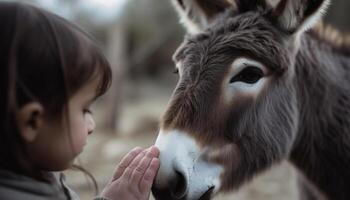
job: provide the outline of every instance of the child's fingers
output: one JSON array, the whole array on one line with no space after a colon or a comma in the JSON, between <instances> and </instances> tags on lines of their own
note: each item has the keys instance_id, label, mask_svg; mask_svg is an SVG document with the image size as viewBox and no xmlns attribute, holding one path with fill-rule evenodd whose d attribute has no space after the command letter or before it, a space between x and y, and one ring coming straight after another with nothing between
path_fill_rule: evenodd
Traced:
<instances>
[{"instance_id":1,"label":"child's fingers","mask_svg":"<svg viewBox=\"0 0 350 200\"><path fill-rule=\"evenodd\" d=\"M143 151L137 155L129 165L130 166L127 166L122 175L122 177L126 180L130 180L132 174L134 170L139 164L142 159L145 155L145 150Z\"/></svg>"},{"instance_id":2,"label":"child's fingers","mask_svg":"<svg viewBox=\"0 0 350 200\"><path fill-rule=\"evenodd\" d=\"M132 150L126 155L125 155L121 161L118 165L114 173L112 180L113 181L119 178L123 174L125 170L135 158L135 157L141 153L143 149L139 147L137 147Z\"/></svg>"},{"instance_id":3,"label":"child's fingers","mask_svg":"<svg viewBox=\"0 0 350 200\"><path fill-rule=\"evenodd\" d=\"M152 146L149 148L149 152L155 157L159 157L159 153L160 153L158 148L156 146Z\"/></svg>"},{"instance_id":4,"label":"child's fingers","mask_svg":"<svg viewBox=\"0 0 350 200\"><path fill-rule=\"evenodd\" d=\"M138 165L134 170L132 173L131 178L131 183L135 185L139 185L139 183L145 172L149 166L151 162L152 158L155 158L153 157L157 156L156 151L157 150L156 147L150 147L147 152L146 155L147 156L144 156Z\"/></svg>"},{"instance_id":5,"label":"child's fingers","mask_svg":"<svg viewBox=\"0 0 350 200\"><path fill-rule=\"evenodd\" d=\"M143 195L144 194L150 191L153 183L153 181L156 175L160 165L159 159L157 158L153 158L149 166L143 176L141 180L139 185L140 191Z\"/></svg>"}]
</instances>

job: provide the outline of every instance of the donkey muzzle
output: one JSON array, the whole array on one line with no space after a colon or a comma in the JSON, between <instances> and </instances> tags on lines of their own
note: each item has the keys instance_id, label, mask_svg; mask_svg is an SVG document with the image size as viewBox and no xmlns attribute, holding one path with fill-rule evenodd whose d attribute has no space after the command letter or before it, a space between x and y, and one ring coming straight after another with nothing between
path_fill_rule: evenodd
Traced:
<instances>
[{"instance_id":1,"label":"donkey muzzle","mask_svg":"<svg viewBox=\"0 0 350 200\"><path fill-rule=\"evenodd\" d=\"M219 179L222 169L222 167L216 164L208 163L202 155L204 151L200 149L195 140L186 133L175 130L165 132L161 130L157 138L156 145L160 151L160 166L152 191L156 200L207 200L211 198L212 194L216 192L220 187L220 183Z\"/></svg>"}]
</instances>

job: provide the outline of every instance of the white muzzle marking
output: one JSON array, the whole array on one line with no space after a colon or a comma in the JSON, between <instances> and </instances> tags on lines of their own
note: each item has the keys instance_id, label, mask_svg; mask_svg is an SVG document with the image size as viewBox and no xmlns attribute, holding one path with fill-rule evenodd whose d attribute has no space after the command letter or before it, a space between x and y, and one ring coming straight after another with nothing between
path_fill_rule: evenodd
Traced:
<instances>
[{"instance_id":1,"label":"white muzzle marking","mask_svg":"<svg viewBox=\"0 0 350 200\"><path fill-rule=\"evenodd\" d=\"M197 144L195 140L185 133L180 131L174 130L165 133L161 130L155 144L160 149L160 167L155 182L155 186L158 188L170 187L171 182L176 176L176 172L181 172L186 180L187 186L186 190L187 194L187 199L197 199L210 188L214 187L213 193L217 192L220 187L220 175L223 170L222 167L216 164L209 163L203 159L203 152Z\"/></svg>"}]
</instances>

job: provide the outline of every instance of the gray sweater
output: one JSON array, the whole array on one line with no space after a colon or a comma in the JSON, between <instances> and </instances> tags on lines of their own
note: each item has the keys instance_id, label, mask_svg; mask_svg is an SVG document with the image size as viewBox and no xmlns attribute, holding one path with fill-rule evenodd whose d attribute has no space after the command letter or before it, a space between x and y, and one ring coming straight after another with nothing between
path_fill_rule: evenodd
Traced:
<instances>
[{"instance_id":1,"label":"gray sweater","mask_svg":"<svg viewBox=\"0 0 350 200\"><path fill-rule=\"evenodd\" d=\"M3 200L78 200L80 199L77 194L73 191L65 184L64 177L63 173L49 173L47 174L49 182L45 182L41 181L25 176L16 174L12 172L3 170L0 169L0 199ZM106 199L98 197L93 200L104 200Z\"/></svg>"}]
</instances>

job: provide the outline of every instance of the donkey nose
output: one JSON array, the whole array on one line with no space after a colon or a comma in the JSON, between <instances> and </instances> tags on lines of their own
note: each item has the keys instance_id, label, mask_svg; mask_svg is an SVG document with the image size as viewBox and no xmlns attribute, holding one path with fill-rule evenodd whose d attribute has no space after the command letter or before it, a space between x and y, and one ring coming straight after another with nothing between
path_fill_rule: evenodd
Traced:
<instances>
[{"instance_id":1,"label":"donkey nose","mask_svg":"<svg viewBox=\"0 0 350 200\"><path fill-rule=\"evenodd\" d=\"M175 170L175 174L176 174L173 179L169 181L170 183L167 187L163 188L155 188L157 187L152 188L153 196L154 194L155 199L160 200L179 200L184 199L188 192L187 189L187 182L185 177L182 172L176 171Z\"/></svg>"},{"instance_id":2,"label":"donkey nose","mask_svg":"<svg viewBox=\"0 0 350 200\"><path fill-rule=\"evenodd\" d=\"M170 188L170 192L173 198L174 197L176 199L180 199L184 197L186 195L187 191L187 182L184 175L178 171L175 171L176 175L176 177L174 183L175 183L173 187Z\"/></svg>"}]
</instances>

